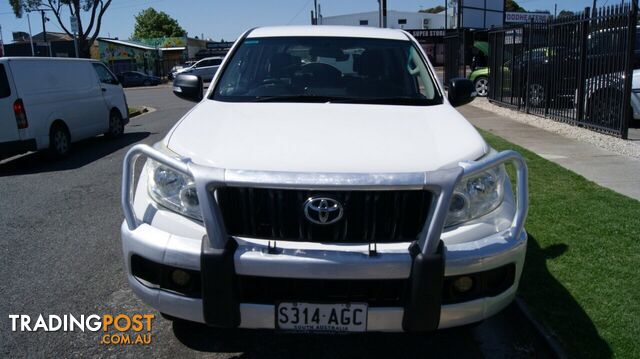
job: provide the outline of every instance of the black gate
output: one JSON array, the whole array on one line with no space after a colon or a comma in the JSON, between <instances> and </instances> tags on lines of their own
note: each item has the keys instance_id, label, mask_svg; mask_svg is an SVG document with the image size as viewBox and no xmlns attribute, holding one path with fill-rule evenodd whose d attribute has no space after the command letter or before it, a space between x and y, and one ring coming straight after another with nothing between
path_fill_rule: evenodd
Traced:
<instances>
[{"instance_id":1,"label":"black gate","mask_svg":"<svg viewBox=\"0 0 640 359\"><path fill-rule=\"evenodd\" d=\"M593 13L588 7L578 15L553 19L545 23L529 23L514 27L491 30L489 36L490 55L489 64L489 97L490 101L526 112L581 126L603 133L626 138L632 113L630 103L637 14L637 6L635 2L596 9Z\"/></svg>"},{"instance_id":2,"label":"black gate","mask_svg":"<svg viewBox=\"0 0 640 359\"><path fill-rule=\"evenodd\" d=\"M463 31L457 31L446 34L444 38L444 49L445 53L444 64L444 84L448 83L450 79L458 77L463 77L466 75L465 62L465 35Z\"/></svg>"}]
</instances>

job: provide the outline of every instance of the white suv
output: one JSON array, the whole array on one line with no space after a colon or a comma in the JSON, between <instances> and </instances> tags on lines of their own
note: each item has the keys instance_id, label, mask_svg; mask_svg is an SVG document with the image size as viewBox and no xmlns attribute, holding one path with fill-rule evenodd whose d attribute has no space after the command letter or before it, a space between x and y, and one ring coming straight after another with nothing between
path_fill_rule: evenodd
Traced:
<instances>
[{"instance_id":1,"label":"white suv","mask_svg":"<svg viewBox=\"0 0 640 359\"><path fill-rule=\"evenodd\" d=\"M166 316L222 327L264 328L294 331L362 332L367 331L425 331L479 322L499 311L514 299L524 263L527 237L523 227L527 209L527 168L521 156L513 151L497 152L491 149L475 129L452 107L470 102L475 95L471 81L457 78L449 84L448 99L418 42L405 31L359 27L305 26L256 28L247 32L237 41L203 97L202 81L193 75L179 75L173 84L176 95L199 102L156 146L135 145L125 157L122 202L126 220L120 228L128 281L137 295ZM136 187L134 180L135 160L142 155L147 158ZM515 189L505 170L505 163L515 163Z\"/></svg>"},{"instance_id":2,"label":"white suv","mask_svg":"<svg viewBox=\"0 0 640 359\"><path fill-rule=\"evenodd\" d=\"M198 61L188 67L181 68L172 73L170 77L174 78L178 75L183 73L185 74L189 74L201 77L203 81L207 82L211 81L213 77L218 69L224 57L211 57L209 58L205 58Z\"/></svg>"}]
</instances>

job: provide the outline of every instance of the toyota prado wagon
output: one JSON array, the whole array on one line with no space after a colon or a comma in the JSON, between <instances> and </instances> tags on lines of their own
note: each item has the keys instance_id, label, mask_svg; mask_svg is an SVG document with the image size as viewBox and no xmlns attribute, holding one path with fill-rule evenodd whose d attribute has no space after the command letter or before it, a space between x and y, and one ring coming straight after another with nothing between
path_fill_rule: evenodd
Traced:
<instances>
[{"instance_id":1,"label":"toyota prado wagon","mask_svg":"<svg viewBox=\"0 0 640 359\"><path fill-rule=\"evenodd\" d=\"M496 152L454 108L472 101L476 92L468 79L453 79L445 92L419 43L406 31L365 27L299 26L258 28L247 31L235 43L204 94L201 78L187 74L177 75L172 88L176 96L198 102L155 146L136 145L126 154L121 196L125 218L121 231L127 278L136 295L168 318L204 323L214 327L268 329L311 332L426 331L479 322L506 307L514 298L524 264L527 236L523 227L527 211L527 168L521 156L513 151Z\"/></svg>"}]
</instances>

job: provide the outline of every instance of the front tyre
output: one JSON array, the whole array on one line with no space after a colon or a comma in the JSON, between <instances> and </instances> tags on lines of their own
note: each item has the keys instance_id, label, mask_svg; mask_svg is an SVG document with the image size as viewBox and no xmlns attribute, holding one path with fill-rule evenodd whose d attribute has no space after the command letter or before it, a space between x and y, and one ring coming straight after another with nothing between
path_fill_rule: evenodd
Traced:
<instances>
[{"instance_id":1,"label":"front tyre","mask_svg":"<svg viewBox=\"0 0 640 359\"><path fill-rule=\"evenodd\" d=\"M476 78L474 82L474 86L478 97L486 97L488 94L489 85L488 84L488 78L484 76L481 76Z\"/></svg>"},{"instance_id":2,"label":"front tyre","mask_svg":"<svg viewBox=\"0 0 640 359\"><path fill-rule=\"evenodd\" d=\"M124 133L124 123L121 116L118 111L112 111L109 118L109 126L108 131L104 134L109 138L116 138L121 137Z\"/></svg>"}]
</instances>

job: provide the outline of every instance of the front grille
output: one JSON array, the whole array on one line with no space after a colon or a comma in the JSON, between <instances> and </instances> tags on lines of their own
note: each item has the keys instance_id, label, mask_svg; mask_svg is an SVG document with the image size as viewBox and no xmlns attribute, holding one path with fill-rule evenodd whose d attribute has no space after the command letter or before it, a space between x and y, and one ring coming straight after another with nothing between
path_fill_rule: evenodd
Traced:
<instances>
[{"instance_id":1,"label":"front grille","mask_svg":"<svg viewBox=\"0 0 640 359\"><path fill-rule=\"evenodd\" d=\"M368 243L403 242L415 240L425 224L431 203L431 193L423 190L379 191L320 191L225 187L216 190L216 196L224 221L227 233L234 236L293 241L304 241L334 243ZM316 224L306 218L303 208L306 201L312 197L329 197L342 204L344 211L343 218L332 224Z\"/></svg>"},{"instance_id":2,"label":"front grille","mask_svg":"<svg viewBox=\"0 0 640 359\"><path fill-rule=\"evenodd\" d=\"M270 304L274 305L278 302L344 303L351 303L360 302L367 303L373 307L390 307L403 306L403 300L407 279L377 280L340 280L306 279L276 278L248 276L238 276L240 303Z\"/></svg>"}]
</instances>

